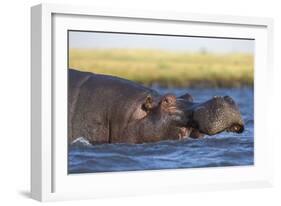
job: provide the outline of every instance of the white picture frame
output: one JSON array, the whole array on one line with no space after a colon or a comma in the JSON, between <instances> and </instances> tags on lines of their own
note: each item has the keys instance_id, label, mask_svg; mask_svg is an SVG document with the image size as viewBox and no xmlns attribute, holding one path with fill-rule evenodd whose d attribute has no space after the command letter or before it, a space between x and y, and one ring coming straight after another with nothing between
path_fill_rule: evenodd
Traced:
<instances>
[{"instance_id":1,"label":"white picture frame","mask_svg":"<svg viewBox=\"0 0 281 206\"><path fill-rule=\"evenodd\" d=\"M49 4L41 4L31 8L31 54L32 58L31 63L32 78L31 92L32 96L31 105L32 110L31 119L31 198L41 201L76 199L157 193L166 193L255 187L267 187L273 185L273 136L270 131L268 122L270 102L270 97L266 90L272 87L271 81L273 74L273 47L273 23L272 19L266 18L211 15L166 12L162 13L156 12L108 9L77 6ZM104 173L73 175L68 175L66 170L67 166L66 158L67 152L66 122L67 60L67 52L66 33L68 29L92 30L95 25L95 30L116 31L126 31L148 33L160 33L171 34L167 29L172 27L174 33L189 32L193 35L204 36L224 37L255 38L256 42L255 55L255 151L255 166L168 170ZM152 24L162 25L155 29ZM118 27L114 22L119 21Z\"/></svg>"}]
</instances>

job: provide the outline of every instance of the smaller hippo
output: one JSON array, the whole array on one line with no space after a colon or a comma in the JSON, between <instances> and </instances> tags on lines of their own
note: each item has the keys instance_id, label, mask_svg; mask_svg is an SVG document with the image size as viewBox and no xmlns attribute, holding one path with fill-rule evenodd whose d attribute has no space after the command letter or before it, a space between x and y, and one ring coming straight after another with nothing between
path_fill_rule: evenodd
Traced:
<instances>
[{"instance_id":1,"label":"smaller hippo","mask_svg":"<svg viewBox=\"0 0 281 206\"><path fill-rule=\"evenodd\" d=\"M205 135L214 135L224 131L240 133L244 131L244 124L238 106L230 96L219 97L215 97L205 102L199 103L194 102L191 95L187 94L177 97L173 94L169 94L161 95L156 91L131 81L113 76L97 74L69 69L68 74L68 143L80 137L85 137L91 144L116 143L137 143L154 142L164 140L180 140L188 137L195 138L201 138Z\"/></svg>"}]
</instances>

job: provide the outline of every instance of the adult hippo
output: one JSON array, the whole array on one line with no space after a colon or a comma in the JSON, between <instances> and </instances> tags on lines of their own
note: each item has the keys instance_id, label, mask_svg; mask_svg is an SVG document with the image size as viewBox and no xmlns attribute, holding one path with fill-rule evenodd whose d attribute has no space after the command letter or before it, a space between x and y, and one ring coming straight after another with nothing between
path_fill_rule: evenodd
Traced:
<instances>
[{"instance_id":1,"label":"adult hippo","mask_svg":"<svg viewBox=\"0 0 281 206\"><path fill-rule=\"evenodd\" d=\"M91 144L112 143L137 143L152 142L164 140L179 140L187 137L196 138L204 137L204 134L212 135L225 131L241 133L244 129L243 121L238 108L233 99L228 96L222 97L215 97L203 103L195 103L189 94L178 97L172 94L161 95L155 91L131 81L112 76L96 74L69 69L68 74L69 89L68 92L68 142L70 143L77 138L82 137L86 138Z\"/></svg>"}]
</instances>

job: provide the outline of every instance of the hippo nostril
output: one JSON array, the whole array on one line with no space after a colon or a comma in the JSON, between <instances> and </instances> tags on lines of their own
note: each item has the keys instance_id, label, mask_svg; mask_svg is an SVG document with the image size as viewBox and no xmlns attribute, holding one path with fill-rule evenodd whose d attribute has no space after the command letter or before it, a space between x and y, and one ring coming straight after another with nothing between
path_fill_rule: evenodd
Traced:
<instances>
[{"instance_id":1,"label":"hippo nostril","mask_svg":"<svg viewBox=\"0 0 281 206\"><path fill-rule=\"evenodd\" d=\"M234 100L229 96L224 96L224 100L225 100L230 103L233 104L235 104Z\"/></svg>"},{"instance_id":2,"label":"hippo nostril","mask_svg":"<svg viewBox=\"0 0 281 206\"><path fill-rule=\"evenodd\" d=\"M240 125L240 127L237 132L240 133L242 133L244 130L244 125Z\"/></svg>"},{"instance_id":3,"label":"hippo nostril","mask_svg":"<svg viewBox=\"0 0 281 206\"><path fill-rule=\"evenodd\" d=\"M230 132L242 133L244 130L244 125L235 124L233 125L226 130Z\"/></svg>"}]
</instances>

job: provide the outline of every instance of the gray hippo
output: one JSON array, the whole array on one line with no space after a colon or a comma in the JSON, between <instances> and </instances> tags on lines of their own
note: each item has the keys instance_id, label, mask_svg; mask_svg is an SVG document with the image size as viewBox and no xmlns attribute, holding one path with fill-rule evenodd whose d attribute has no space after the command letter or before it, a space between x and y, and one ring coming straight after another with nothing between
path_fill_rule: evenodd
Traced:
<instances>
[{"instance_id":1,"label":"gray hippo","mask_svg":"<svg viewBox=\"0 0 281 206\"><path fill-rule=\"evenodd\" d=\"M213 135L225 131L241 133L244 129L244 124L241 115L237 106L233 99L229 96L219 97L215 97L203 103L195 103L192 97L188 94L178 97L172 94L161 95L153 90L131 81L113 76L97 74L69 69L68 72L68 144L80 137L85 137L91 144L114 143L137 143L154 142L164 140L178 140L189 137L194 138L199 138L205 135Z\"/></svg>"}]
</instances>

